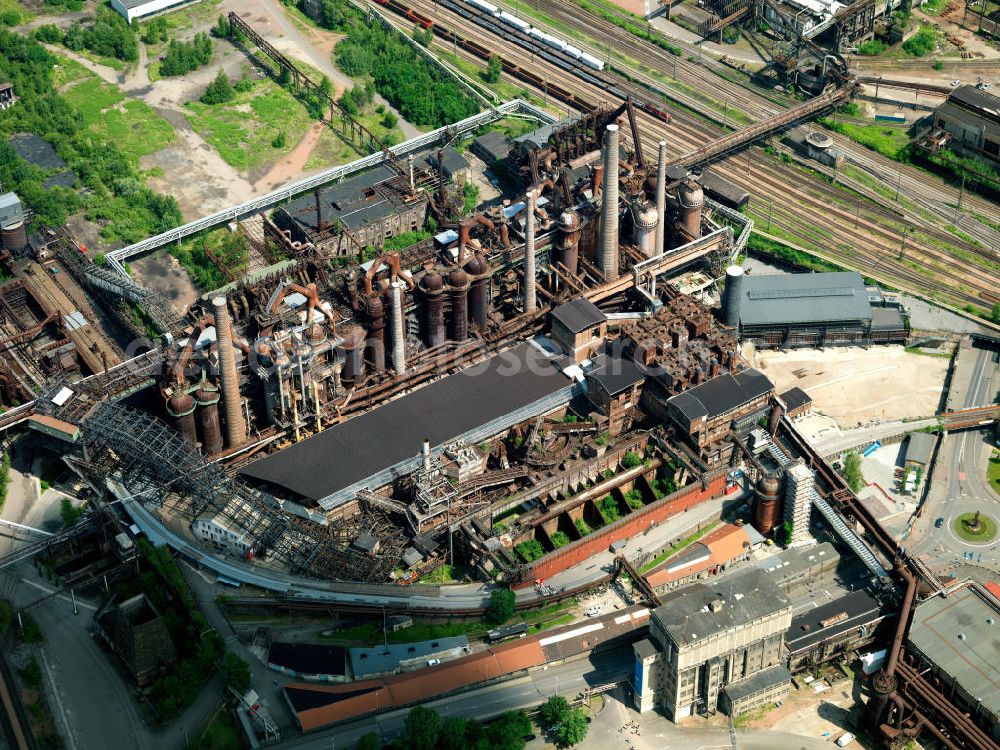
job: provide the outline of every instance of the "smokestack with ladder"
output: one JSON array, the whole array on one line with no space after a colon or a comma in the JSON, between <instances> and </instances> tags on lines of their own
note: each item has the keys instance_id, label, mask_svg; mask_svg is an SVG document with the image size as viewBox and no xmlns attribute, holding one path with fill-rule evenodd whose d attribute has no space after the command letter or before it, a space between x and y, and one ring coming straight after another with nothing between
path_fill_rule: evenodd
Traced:
<instances>
[{"instance_id":1,"label":"smokestack with ladder","mask_svg":"<svg viewBox=\"0 0 1000 750\"><path fill-rule=\"evenodd\" d=\"M222 397L225 415L227 444L230 448L245 443L247 433L242 411L242 399L239 391L240 386L235 359L231 320L226 298L221 296L212 299L215 326L218 345L218 354Z\"/></svg>"},{"instance_id":2,"label":"smokestack with ladder","mask_svg":"<svg viewBox=\"0 0 1000 750\"><path fill-rule=\"evenodd\" d=\"M399 375L404 374L406 367L405 359L404 318L402 299L404 283L396 279L391 285L392 305L393 345L393 364L395 372Z\"/></svg>"},{"instance_id":3,"label":"smokestack with ladder","mask_svg":"<svg viewBox=\"0 0 1000 750\"><path fill-rule=\"evenodd\" d=\"M604 160L603 194L601 212L601 234L599 254L599 266L606 279L610 280L618 278L619 233L618 218L619 170L619 145L618 126L610 123L606 129Z\"/></svg>"},{"instance_id":4,"label":"smokestack with ladder","mask_svg":"<svg viewBox=\"0 0 1000 750\"><path fill-rule=\"evenodd\" d=\"M429 439L424 438L422 449L423 466L423 470L425 473L429 473L431 469L431 456Z\"/></svg>"},{"instance_id":5,"label":"smokestack with ladder","mask_svg":"<svg viewBox=\"0 0 1000 750\"><path fill-rule=\"evenodd\" d=\"M666 181L666 141L659 141L659 147L656 194L656 208L658 219L655 236L655 245L654 256L663 256L664 250L666 195L665 185Z\"/></svg>"},{"instance_id":6,"label":"smokestack with ladder","mask_svg":"<svg viewBox=\"0 0 1000 750\"><path fill-rule=\"evenodd\" d=\"M535 256L535 204L536 198L535 189L527 191L526 198L525 237L524 290L524 312L533 311L536 307L536 279Z\"/></svg>"}]
</instances>

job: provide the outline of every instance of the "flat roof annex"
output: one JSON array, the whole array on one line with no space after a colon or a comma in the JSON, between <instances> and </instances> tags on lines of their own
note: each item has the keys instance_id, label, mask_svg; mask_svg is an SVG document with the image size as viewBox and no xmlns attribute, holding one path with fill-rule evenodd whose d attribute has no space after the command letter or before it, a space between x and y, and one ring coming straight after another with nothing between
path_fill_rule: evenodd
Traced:
<instances>
[{"instance_id":1,"label":"flat roof annex","mask_svg":"<svg viewBox=\"0 0 1000 750\"><path fill-rule=\"evenodd\" d=\"M571 384L546 355L527 342L471 367L437 381L251 464L240 470L243 477L272 484L318 503L339 491L419 454L425 437L436 448L474 429L552 395Z\"/></svg>"}]
</instances>

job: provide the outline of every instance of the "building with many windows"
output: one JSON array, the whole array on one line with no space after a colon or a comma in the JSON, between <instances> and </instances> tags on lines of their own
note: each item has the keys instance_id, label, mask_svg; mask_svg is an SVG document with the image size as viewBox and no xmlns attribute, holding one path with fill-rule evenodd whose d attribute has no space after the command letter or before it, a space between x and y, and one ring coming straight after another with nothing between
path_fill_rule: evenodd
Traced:
<instances>
[{"instance_id":1,"label":"building with many windows","mask_svg":"<svg viewBox=\"0 0 1000 750\"><path fill-rule=\"evenodd\" d=\"M780 700L789 690L788 674L783 665L784 638L792 620L792 609L788 599L766 574L756 569L749 569L712 582L685 587L664 598L663 604L651 614L649 637L635 644L634 692L637 710L641 712L657 708L675 722L694 714L713 714L720 708L737 715L765 701Z\"/></svg>"}]
</instances>

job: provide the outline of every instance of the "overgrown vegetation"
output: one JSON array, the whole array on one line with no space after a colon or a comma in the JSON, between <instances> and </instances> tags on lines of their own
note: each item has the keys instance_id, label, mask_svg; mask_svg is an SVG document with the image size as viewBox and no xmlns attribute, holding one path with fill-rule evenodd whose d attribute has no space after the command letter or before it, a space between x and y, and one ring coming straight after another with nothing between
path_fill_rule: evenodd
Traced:
<instances>
[{"instance_id":1,"label":"overgrown vegetation","mask_svg":"<svg viewBox=\"0 0 1000 750\"><path fill-rule=\"evenodd\" d=\"M553 544L557 549L562 547L568 545L571 541L567 534L561 531L556 531L550 537Z\"/></svg>"},{"instance_id":2,"label":"overgrown vegetation","mask_svg":"<svg viewBox=\"0 0 1000 750\"><path fill-rule=\"evenodd\" d=\"M825 127L843 135L864 146L897 161L909 162L909 138L904 129L888 127L881 125L861 125L853 123L841 122L831 118L822 118L819 122Z\"/></svg>"},{"instance_id":3,"label":"overgrown vegetation","mask_svg":"<svg viewBox=\"0 0 1000 750\"><path fill-rule=\"evenodd\" d=\"M168 251L187 271L196 287L204 292L220 288L227 283L227 279L218 269L211 256L218 258L220 263L238 273L247 265L248 253L245 239L241 233L232 233L225 229L221 229L201 234L180 244L171 244Z\"/></svg>"},{"instance_id":4,"label":"overgrown vegetation","mask_svg":"<svg viewBox=\"0 0 1000 750\"><path fill-rule=\"evenodd\" d=\"M202 688L215 674L225 649L223 640L210 626L197 607L190 590L169 549L165 547L155 547L146 540L139 539L138 547L143 559L150 569L135 577L119 582L119 594L123 596L143 592L162 614L179 659L177 666L152 686L149 697L160 718L169 721L177 716L196 699Z\"/></svg>"},{"instance_id":5,"label":"overgrown vegetation","mask_svg":"<svg viewBox=\"0 0 1000 750\"><path fill-rule=\"evenodd\" d=\"M657 32L643 19L636 17L634 21L624 17L619 8L609 8L598 0L576 0L577 4L585 10L592 13L642 39L652 43L670 53L676 56L682 56L683 50L670 42L662 35Z\"/></svg>"},{"instance_id":6,"label":"overgrown vegetation","mask_svg":"<svg viewBox=\"0 0 1000 750\"><path fill-rule=\"evenodd\" d=\"M864 485L864 479L861 467L861 455L856 451L849 451L843 458L841 473L851 490L856 493L860 491Z\"/></svg>"},{"instance_id":7,"label":"overgrown vegetation","mask_svg":"<svg viewBox=\"0 0 1000 750\"><path fill-rule=\"evenodd\" d=\"M64 527L70 527L76 524L85 511L85 506L75 506L69 498L64 497L61 501L60 508L60 513Z\"/></svg>"},{"instance_id":8,"label":"overgrown vegetation","mask_svg":"<svg viewBox=\"0 0 1000 750\"><path fill-rule=\"evenodd\" d=\"M10 479L10 475L11 461L9 453L5 451L0 459L0 510L2 510L5 502Z\"/></svg>"},{"instance_id":9,"label":"overgrown vegetation","mask_svg":"<svg viewBox=\"0 0 1000 750\"><path fill-rule=\"evenodd\" d=\"M586 536L594 531L587 522L581 517L575 521L575 525L581 536Z\"/></svg>"},{"instance_id":10,"label":"overgrown vegetation","mask_svg":"<svg viewBox=\"0 0 1000 750\"><path fill-rule=\"evenodd\" d=\"M61 43L68 49L75 51L85 50L97 55L126 62L135 62L139 59L138 46L138 39L135 31L123 17L108 5L98 6L96 17L92 24L85 26L78 22L73 23L66 31Z\"/></svg>"},{"instance_id":11,"label":"overgrown vegetation","mask_svg":"<svg viewBox=\"0 0 1000 750\"><path fill-rule=\"evenodd\" d=\"M545 552L544 548L538 540L529 540L515 545L515 550L528 564L544 556Z\"/></svg>"},{"instance_id":12,"label":"overgrown vegetation","mask_svg":"<svg viewBox=\"0 0 1000 750\"><path fill-rule=\"evenodd\" d=\"M582 709L571 707L566 698L557 695L549 698L539 709L538 720L544 729L560 748L570 747L579 743L586 737L588 729L586 715Z\"/></svg>"},{"instance_id":13,"label":"overgrown vegetation","mask_svg":"<svg viewBox=\"0 0 1000 750\"><path fill-rule=\"evenodd\" d=\"M923 57L936 49L937 43L937 35L931 26L923 26L918 32L908 39L902 44L902 49L908 54L915 57Z\"/></svg>"},{"instance_id":14,"label":"overgrown vegetation","mask_svg":"<svg viewBox=\"0 0 1000 750\"><path fill-rule=\"evenodd\" d=\"M861 55L872 56L876 56L881 54L889 47L884 41L874 38L857 45L857 53Z\"/></svg>"},{"instance_id":15,"label":"overgrown vegetation","mask_svg":"<svg viewBox=\"0 0 1000 750\"><path fill-rule=\"evenodd\" d=\"M349 76L372 79L377 90L405 119L418 126L427 127L440 127L470 116L479 110L478 105L441 71L420 55L394 33L375 23L367 23L356 18L346 25L347 36L336 45L337 65Z\"/></svg>"},{"instance_id":16,"label":"overgrown vegetation","mask_svg":"<svg viewBox=\"0 0 1000 750\"><path fill-rule=\"evenodd\" d=\"M624 500L631 509L636 510L643 507L643 503L642 494L640 490L636 488L624 493Z\"/></svg>"},{"instance_id":17,"label":"overgrown vegetation","mask_svg":"<svg viewBox=\"0 0 1000 750\"><path fill-rule=\"evenodd\" d=\"M823 272L845 270L839 266L803 252L794 249L784 244L761 236L753 232L748 240L747 245L748 250L777 258L792 265L812 271Z\"/></svg>"},{"instance_id":18,"label":"overgrown vegetation","mask_svg":"<svg viewBox=\"0 0 1000 750\"><path fill-rule=\"evenodd\" d=\"M627 469L638 467L642 462L642 456L636 451L631 451L626 451L626 452L622 459L622 466Z\"/></svg>"},{"instance_id":19,"label":"overgrown vegetation","mask_svg":"<svg viewBox=\"0 0 1000 750\"><path fill-rule=\"evenodd\" d=\"M604 497L596 503L597 508L603 520L605 525L613 523L619 519L621 515L617 500L610 494Z\"/></svg>"},{"instance_id":20,"label":"overgrown vegetation","mask_svg":"<svg viewBox=\"0 0 1000 750\"><path fill-rule=\"evenodd\" d=\"M410 710L406 718L404 732L387 747L415 750L524 750L525 742L524 737L530 733L532 725L524 711L508 711L484 726L478 720L452 716L442 719L433 709L418 706ZM360 750L379 750L382 746L378 734L373 732L362 736L356 747Z\"/></svg>"},{"instance_id":21,"label":"overgrown vegetation","mask_svg":"<svg viewBox=\"0 0 1000 750\"><path fill-rule=\"evenodd\" d=\"M17 192L36 213L40 222L50 226L58 226L83 205L89 220L100 223L102 239L109 241L134 242L178 225L182 221L178 205L172 197L158 195L144 185L137 170L115 142L88 128L81 128L81 113L56 91L53 82L54 58L35 40L0 30L0 79L13 81L19 96L18 106L0 111L0 174L5 188ZM44 189L44 175L17 157L5 142L16 132L30 132L44 136L89 190L83 200L72 191L60 188Z\"/></svg>"},{"instance_id":22,"label":"overgrown vegetation","mask_svg":"<svg viewBox=\"0 0 1000 750\"><path fill-rule=\"evenodd\" d=\"M195 35L192 41L185 41L171 40L164 56L160 63L159 71L162 76L180 76L210 63L214 52L214 43L207 33L202 32Z\"/></svg>"}]
</instances>

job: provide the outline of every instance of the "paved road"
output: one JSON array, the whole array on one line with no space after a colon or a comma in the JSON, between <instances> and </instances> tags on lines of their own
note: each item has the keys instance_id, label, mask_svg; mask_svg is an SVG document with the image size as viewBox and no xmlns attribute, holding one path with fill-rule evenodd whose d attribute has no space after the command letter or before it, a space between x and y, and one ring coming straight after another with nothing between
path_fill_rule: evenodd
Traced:
<instances>
[{"instance_id":1,"label":"paved road","mask_svg":"<svg viewBox=\"0 0 1000 750\"><path fill-rule=\"evenodd\" d=\"M926 555L929 564L962 561L962 553L972 550L976 556L974 562L995 566L1000 560L998 540L976 545L960 539L953 532L954 520L961 514L980 510L1000 520L1000 499L987 484L986 471L992 429L958 432L943 437L925 511L913 527L911 544L918 555ZM959 385L961 392L954 406L960 408L993 402L997 392L998 372L996 352L983 349L972 349L968 352L975 357L968 383ZM937 518L945 519L940 529L934 526Z\"/></svg>"},{"instance_id":2,"label":"paved road","mask_svg":"<svg viewBox=\"0 0 1000 750\"><path fill-rule=\"evenodd\" d=\"M633 667L630 647L607 652L586 660L575 661L537 671L530 675L499 684L424 703L424 706L437 710L442 717L457 716L487 720L508 711L536 706L552 695L558 694L574 697L586 686L595 686L626 679L631 675ZM398 710L372 718L338 726L330 730L293 739L277 746L283 748L301 748L311 750L328 750L332 747L351 748L363 734L374 731L380 733L385 741L402 733L407 710Z\"/></svg>"},{"instance_id":3,"label":"paved road","mask_svg":"<svg viewBox=\"0 0 1000 750\"><path fill-rule=\"evenodd\" d=\"M824 433L822 437L810 441L813 447L822 455L827 457L836 455L845 451L864 445L873 441L895 436L905 432L913 432L929 426L935 426L939 421L935 418L910 421L892 420L850 429Z\"/></svg>"}]
</instances>

